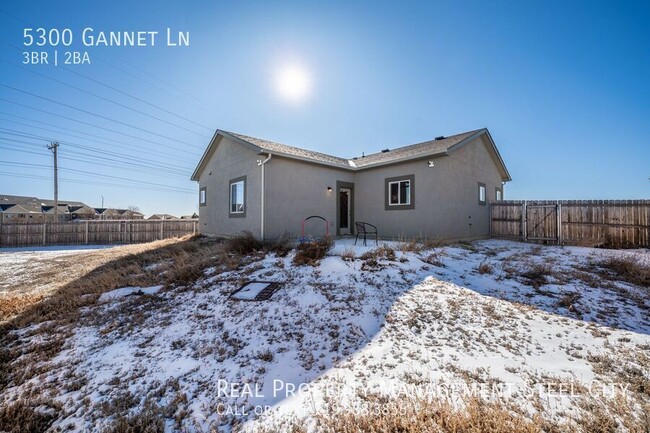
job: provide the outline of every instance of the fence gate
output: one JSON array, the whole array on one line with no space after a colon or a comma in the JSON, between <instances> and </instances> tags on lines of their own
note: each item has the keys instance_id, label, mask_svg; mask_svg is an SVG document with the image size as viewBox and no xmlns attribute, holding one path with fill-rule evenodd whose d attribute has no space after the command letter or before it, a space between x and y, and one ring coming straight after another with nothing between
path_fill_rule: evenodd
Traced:
<instances>
[{"instance_id":1,"label":"fence gate","mask_svg":"<svg viewBox=\"0 0 650 433\"><path fill-rule=\"evenodd\" d=\"M561 223L559 219L561 214L560 204L528 204L524 203L522 213L524 217L523 224L523 240L546 241L560 243L561 234L559 228Z\"/></svg>"}]
</instances>

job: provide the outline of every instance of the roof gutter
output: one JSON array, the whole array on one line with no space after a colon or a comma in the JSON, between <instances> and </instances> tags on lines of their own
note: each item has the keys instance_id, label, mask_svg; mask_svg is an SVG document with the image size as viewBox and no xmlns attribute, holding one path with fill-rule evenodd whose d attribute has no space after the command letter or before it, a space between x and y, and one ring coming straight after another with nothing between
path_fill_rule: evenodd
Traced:
<instances>
[{"instance_id":1,"label":"roof gutter","mask_svg":"<svg viewBox=\"0 0 650 433\"><path fill-rule=\"evenodd\" d=\"M272 157L272 153L269 153L267 158L263 160L259 160L257 164L261 166L261 213L260 211L261 217L261 224L260 229L261 227L260 236L263 241L264 240L265 234L265 212L264 214L265 208L265 165L270 161Z\"/></svg>"}]
</instances>

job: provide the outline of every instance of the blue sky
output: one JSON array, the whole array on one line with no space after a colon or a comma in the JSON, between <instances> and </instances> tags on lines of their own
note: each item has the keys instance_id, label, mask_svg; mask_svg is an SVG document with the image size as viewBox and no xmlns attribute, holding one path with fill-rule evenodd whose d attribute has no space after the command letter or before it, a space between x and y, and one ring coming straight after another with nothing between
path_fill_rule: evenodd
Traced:
<instances>
[{"instance_id":1,"label":"blue sky","mask_svg":"<svg viewBox=\"0 0 650 433\"><path fill-rule=\"evenodd\" d=\"M348 2L231 2L209 1L169 2L6 1L0 5L0 99L0 193L51 197L51 158L44 146L47 140L60 140L60 197L99 206L103 194L106 206L138 206L146 213L188 214L197 210L196 184L188 180L214 129L221 128L346 157L488 126L514 179L506 187L506 198L531 199L649 198L650 194L650 13L649 2ZM92 64L67 66L39 65L20 66L24 27L71 28L74 38L72 47L58 47L59 53L68 50L88 51ZM83 47L80 34L85 27L108 31L180 30L190 32L190 47ZM311 93L297 104L279 97L273 84L275 70L288 63L298 63L311 73Z\"/></svg>"}]
</instances>

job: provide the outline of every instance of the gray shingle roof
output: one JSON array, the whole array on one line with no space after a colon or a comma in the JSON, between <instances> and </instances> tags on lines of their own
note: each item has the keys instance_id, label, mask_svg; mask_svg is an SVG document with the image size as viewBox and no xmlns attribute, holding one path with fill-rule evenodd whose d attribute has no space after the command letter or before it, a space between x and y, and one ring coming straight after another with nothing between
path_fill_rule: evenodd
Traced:
<instances>
[{"instance_id":1,"label":"gray shingle roof","mask_svg":"<svg viewBox=\"0 0 650 433\"><path fill-rule=\"evenodd\" d=\"M377 164L429 156L444 153L450 148L482 130L475 130L434 140L427 141L402 147L391 149L387 152L380 152L354 158L353 162L356 167L365 167Z\"/></svg>"},{"instance_id":2,"label":"gray shingle roof","mask_svg":"<svg viewBox=\"0 0 650 433\"><path fill-rule=\"evenodd\" d=\"M232 139L252 148L259 153L266 153L298 159L354 171L416 159L445 154L457 146L465 143L485 133L491 144L504 180L511 180L506 168L487 129L483 128L445 137L437 137L436 139L348 159L343 158L315 151L304 149L246 135L222 130L217 130L190 179L197 181L210 158L214 153L218 142L216 138L220 135Z\"/></svg>"},{"instance_id":3,"label":"gray shingle roof","mask_svg":"<svg viewBox=\"0 0 650 433\"><path fill-rule=\"evenodd\" d=\"M348 160L343 158L338 157L318 152L291 146L279 143L231 132L227 132L229 134L254 145L266 151L272 152L276 152L301 158L349 168L350 164Z\"/></svg>"},{"instance_id":4,"label":"gray shingle roof","mask_svg":"<svg viewBox=\"0 0 650 433\"><path fill-rule=\"evenodd\" d=\"M342 158L318 152L287 145L232 132L227 133L239 139L258 147L264 151L281 154L347 168L363 168L375 165L445 153L449 148L483 130L479 129L441 138L392 149L387 152L379 152L350 159Z\"/></svg>"}]
</instances>

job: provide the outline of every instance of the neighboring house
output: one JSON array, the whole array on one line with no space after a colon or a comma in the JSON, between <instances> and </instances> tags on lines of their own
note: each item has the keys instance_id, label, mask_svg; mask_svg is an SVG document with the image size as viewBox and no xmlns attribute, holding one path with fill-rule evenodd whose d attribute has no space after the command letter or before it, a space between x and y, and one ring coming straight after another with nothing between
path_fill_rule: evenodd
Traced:
<instances>
[{"instance_id":1,"label":"neighboring house","mask_svg":"<svg viewBox=\"0 0 650 433\"><path fill-rule=\"evenodd\" d=\"M330 222L332 236L355 234L355 222L361 221L375 224L381 238L473 239L489 236L489 202L503 199L503 185L511 178L488 130L480 129L459 134L350 159L346 159L221 130L215 133L191 178L199 183L199 203L200 231L207 235L229 236L249 230L257 237L272 239L286 234L292 238L300 237L303 218L318 214Z\"/></svg>"},{"instance_id":2,"label":"neighboring house","mask_svg":"<svg viewBox=\"0 0 650 433\"><path fill-rule=\"evenodd\" d=\"M147 219L150 220L161 220L178 219L178 218L172 215L168 214L153 214Z\"/></svg>"},{"instance_id":3,"label":"neighboring house","mask_svg":"<svg viewBox=\"0 0 650 433\"><path fill-rule=\"evenodd\" d=\"M39 199L35 197L0 195L0 222L6 221L19 222L54 222L56 213L58 221L63 222L77 220L104 219L144 219L144 214L125 209L117 209L93 208L81 202L59 200L58 205L58 212L55 212L55 204L54 200ZM20 207L12 209L15 205Z\"/></svg>"},{"instance_id":4,"label":"neighboring house","mask_svg":"<svg viewBox=\"0 0 650 433\"><path fill-rule=\"evenodd\" d=\"M95 209L85 205L79 206L73 206L69 207L72 220L85 220L96 219L97 213Z\"/></svg>"},{"instance_id":5,"label":"neighboring house","mask_svg":"<svg viewBox=\"0 0 650 433\"><path fill-rule=\"evenodd\" d=\"M144 214L138 211L135 211L127 209L119 209L120 215L121 215L121 219L128 219L132 220L139 219L144 219Z\"/></svg>"},{"instance_id":6,"label":"neighboring house","mask_svg":"<svg viewBox=\"0 0 650 433\"><path fill-rule=\"evenodd\" d=\"M120 219L121 216L117 209L105 208L95 208L96 214L98 219L103 220L109 220Z\"/></svg>"},{"instance_id":7,"label":"neighboring house","mask_svg":"<svg viewBox=\"0 0 650 433\"><path fill-rule=\"evenodd\" d=\"M0 222L24 223L33 222L43 222L43 216L40 208L29 204L16 205L8 204L0 205Z\"/></svg>"}]
</instances>

